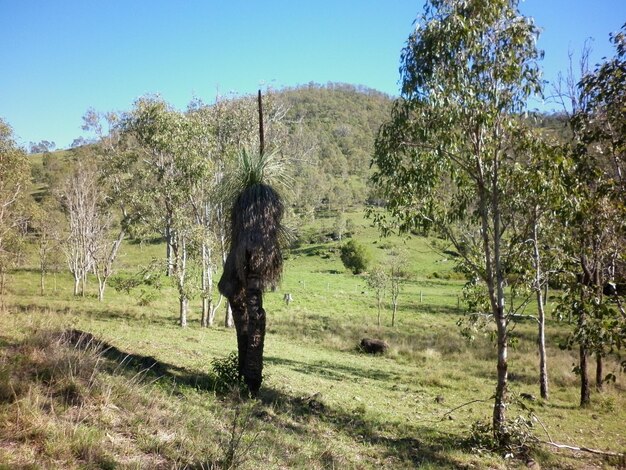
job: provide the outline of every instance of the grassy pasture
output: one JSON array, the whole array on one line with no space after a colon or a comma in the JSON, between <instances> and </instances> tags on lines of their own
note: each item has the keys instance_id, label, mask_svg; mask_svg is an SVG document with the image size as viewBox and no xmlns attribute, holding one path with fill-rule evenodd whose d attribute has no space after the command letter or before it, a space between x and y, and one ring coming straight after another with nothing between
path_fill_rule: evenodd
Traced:
<instances>
[{"instance_id":1,"label":"grassy pasture","mask_svg":"<svg viewBox=\"0 0 626 470\"><path fill-rule=\"evenodd\" d=\"M527 463L473 450L467 440L473 422L490 417L495 380L495 349L487 337L480 336L470 345L459 334L456 322L463 314L458 299L463 283L453 271L453 260L432 250L428 239L379 239L376 230L357 213L348 215L355 227L355 238L369 247L376 262L384 263L391 249L406 249L413 275L402 292L396 327L392 329L390 308L383 313L383 326L376 327L376 301L362 277L349 274L340 263L337 242L307 243L289 253L281 287L265 296L268 321L265 356L265 378L259 401L244 401L212 392L211 359L222 358L236 349L234 331L223 328L221 311L216 328L199 328L199 300L194 300L188 329L176 327L177 305L175 290L166 283L148 305L139 305L138 292L127 294L108 289L103 303L97 302L95 280L86 298L73 298L69 273L48 276L48 294L39 296L36 259L13 274L0 321L0 381L0 465L78 468L257 468L261 461L264 468L523 468ZM568 325L548 322L551 400L529 402L554 441L616 451L626 450L624 380L614 358L606 362L606 372L616 372L618 382L593 395L591 409L578 408L578 379L572 371L575 353L558 349L558 342L567 335ZM82 355L49 332L70 328L87 331L128 354L157 359L166 372L158 381L150 372L142 372L96 353ZM511 392L538 395L535 325L527 320L514 328L519 340L510 357ZM610 468L620 461L546 448L531 457L545 468ZM119 271L131 273L165 252L163 244L127 244L119 258ZM364 336L384 338L392 345L387 356L360 355L355 346ZM323 219L308 228L328 232L333 219ZM524 415L525 411L513 403L508 416ZM290 292L294 300L288 307L281 299ZM546 432L537 424L535 434L545 440ZM20 389L12 394L7 384Z\"/></svg>"}]
</instances>

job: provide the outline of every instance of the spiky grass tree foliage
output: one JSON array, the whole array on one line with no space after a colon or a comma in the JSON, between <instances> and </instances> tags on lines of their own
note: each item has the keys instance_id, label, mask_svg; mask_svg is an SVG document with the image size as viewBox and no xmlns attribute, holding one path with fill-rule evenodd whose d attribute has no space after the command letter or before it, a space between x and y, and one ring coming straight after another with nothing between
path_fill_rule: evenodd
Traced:
<instances>
[{"instance_id":1,"label":"spiky grass tree foliage","mask_svg":"<svg viewBox=\"0 0 626 470\"><path fill-rule=\"evenodd\" d=\"M232 196L230 243L230 249L218 287L221 293L228 298L232 308L237 334L239 371L251 393L256 394L260 387L262 379L263 355L266 316L262 303L262 293L269 287L275 286L280 279L282 268L281 235L283 231L282 222L284 207L280 195L268 182L281 175L281 166L272 155L253 155L243 151L241 155L238 173L231 180L227 192Z\"/></svg>"}]
</instances>

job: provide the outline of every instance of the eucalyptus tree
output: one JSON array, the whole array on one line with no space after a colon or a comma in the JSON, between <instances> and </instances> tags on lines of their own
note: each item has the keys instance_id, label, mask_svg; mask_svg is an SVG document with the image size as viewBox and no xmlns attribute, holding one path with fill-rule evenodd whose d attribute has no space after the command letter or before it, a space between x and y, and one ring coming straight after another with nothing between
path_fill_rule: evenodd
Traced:
<instances>
[{"instance_id":1,"label":"eucalyptus tree","mask_svg":"<svg viewBox=\"0 0 626 470\"><path fill-rule=\"evenodd\" d=\"M86 160L80 159L75 161L71 172L65 179L62 185L58 190L58 195L67 220L67 233L64 238L63 245L68 267L74 278L74 287L73 292L75 296L85 296L86 290L87 276L94 265L94 249L108 228L108 221L99 216L102 194L98 185L98 176L95 164Z\"/></svg>"},{"instance_id":2,"label":"eucalyptus tree","mask_svg":"<svg viewBox=\"0 0 626 470\"><path fill-rule=\"evenodd\" d=\"M621 297L616 290L610 295L605 295L605 287L610 282L626 278L626 266L624 248L626 241L626 212L624 206L626 187L624 178L626 147L625 107L626 101L626 24L620 32L611 37L616 49L616 56L597 66L593 72L583 67L581 79L576 88L570 87L568 99L572 104L570 119L573 137L569 147L572 163L569 185L574 196L569 216L573 221L569 228L568 247L570 276L560 313L573 312L577 319L575 328L568 342L570 346L579 345L579 363L577 368L581 378L580 406L586 406L591 402L588 372L588 355L596 354L596 387L600 389L605 379L603 369L603 357L612 350L619 349L626 339L626 315Z\"/></svg>"},{"instance_id":3,"label":"eucalyptus tree","mask_svg":"<svg viewBox=\"0 0 626 470\"><path fill-rule=\"evenodd\" d=\"M408 268L407 261L404 255L401 253L393 251L391 254L389 261L389 286L392 308L392 317L391 326L394 328L398 309L399 298L403 288L403 284L409 279L410 275Z\"/></svg>"},{"instance_id":4,"label":"eucalyptus tree","mask_svg":"<svg viewBox=\"0 0 626 470\"><path fill-rule=\"evenodd\" d=\"M495 321L497 344L497 381L492 423L495 438L502 442L508 440L505 413L507 404L509 321L513 305L505 302L508 274L515 266L507 233L511 222L503 203L508 196L511 173L515 171L516 154L511 143L512 132L519 126L519 114L525 110L527 97L540 90L539 53L536 48L538 30L531 20L520 15L516 0L432 0L426 2L424 11L401 54L402 95L393 105L390 121L382 126L376 141L373 163L377 166L373 179L386 198L388 214L380 213L375 218L384 231L389 230L388 213L402 231L421 229L436 229L455 245L467 270L486 286L490 317Z\"/></svg>"},{"instance_id":5,"label":"eucalyptus tree","mask_svg":"<svg viewBox=\"0 0 626 470\"><path fill-rule=\"evenodd\" d=\"M0 118L0 297L4 294L7 272L16 265L20 260L26 226L26 210L29 180L29 166L26 153L14 140L12 128Z\"/></svg>"},{"instance_id":6,"label":"eucalyptus tree","mask_svg":"<svg viewBox=\"0 0 626 470\"><path fill-rule=\"evenodd\" d=\"M529 316L536 320L538 327L539 376L540 396L544 399L549 399L549 386L545 331L547 291L549 281L562 271L564 262L563 246L566 229L559 221L559 215L564 213L570 206L568 200L567 173L570 169L570 164L562 145L551 140L535 129L521 127L515 135L514 142L515 152L520 155L521 161L512 175L510 196L504 202L507 212L514 215L511 231L512 244L518 251L518 264L516 276L521 277L520 285L527 287L528 294L535 297L537 312L537 317Z\"/></svg>"},{"instance_id":7,"label":"eucalyptus tree","mask_svg":"<svg viewBox=\"0 0 626 470\"><path fill-rule=\"evenodd\" d=\"M377 326L381 327L381 315L383 307L385 293L389 287L389 276L386 270L381 266L377 264L366 277L367 286L374 291L377 301Z\"/></svg>"},{"instance_id":8,"label":"eucalyptus tree","mask_svg":"<svg viewBox=\"0 0 626 470\"><path fill-rule=\"evenodd\" d=\"M40 277L40 294L44 296L46 285L46 276L51 271L56 273L64 262L62 252L62 239L64 223L64 218L58 203L54 198L46 197L39 204L33 205L30 217L30 226L33 228L36 235L36 243L39 261Z\"/></svg>"},{"instance_id":9,"label":"eucalyptus tree","mask_svg":"<svg viewBox=\"0 0 626 470\"><path fill-rule=\"evenodd\" d=\"M218 287L222 294L227 297L232 308L237 333L238 353L238 369L251 393L256 395L262 382L263 354L266 320L266 313L263 308L262 295L264 290L275 286L281 277L283 261L281 246L281 238L283 230L282 220L284 212L283 198L269 182L274 178L280 178L282 167L274 154L250 154L244 150L240 155L240 164L238 173L231 181L231 194L233 198L230 213L230 248Z\"/></svg>"},{"instance_id":10,"label":"eucalyptus tree","mask_svg":"<svg viewBox=\"0 0 626 470\"><path fill-rule=\"evenodd\" d=\"M142 185L137 179L142 172L136 171L137 166L136 162L129 153L129 147L126 136L121 130L120 126L121 122L120 115L114 112L101 113L89 108L83 117L83 130L93 132L96 136L96 140L91 149L97 155L98 169L98 181L101 193L100 216L103 220L106 218L107 231L92 246L94 264L93 269L98 281L98 298L102 302L107 282L114 272L114 264L123 241L141 212L135 204L137 191ZM115 208L119 209L119 220L116 225L111 216L111 211ZM115 236L110 236L115 226Z\"/></svg>"},{"instance_id":11,"label":"eucalyptus tree","mask_svg":"<svg viewBox=\"0 0 626 470\"><path fill-rule=\"evenodd\" d=\"M135 156L138 163L136 168L142 177L141 189L136 196L142 200L138 205L142 208L140 219L154 230L161 233L165 233L168 246L168 270L172 275L179 299L179 324L186 327L188 306L193 290L189 277L189 269L190 248L197 242L198 232L194 219L190 198L196 181L206 175L206 160L200 157L196 139L196 130L188 115L178 112L159 97L143 97L136 101L132 110L124 118L122 128L134 142Z\"/></svg>"}]
</instances>

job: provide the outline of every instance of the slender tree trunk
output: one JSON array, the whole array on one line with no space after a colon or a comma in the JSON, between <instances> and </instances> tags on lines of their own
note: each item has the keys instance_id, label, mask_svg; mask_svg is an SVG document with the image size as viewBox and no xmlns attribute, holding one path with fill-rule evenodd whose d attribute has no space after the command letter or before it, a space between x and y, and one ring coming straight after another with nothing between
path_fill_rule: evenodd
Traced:
<instances>
[{"instance_id":1,"label":"slender tree trunk","mask_svg":"<svg viewBox=\"0 0 626 470\"><path fill-rule=\"evenodd\" d=\"M485 279L489 293L490 304L497 330L497 380L492 421L494 438L501 443L507 438L504 432L506 421L506 408L508 397L508 344L504 291L504 275L500 257L501 230L500 223L498 183L497 178L498 170L496 158L494 172L494 179L490 182L491 188L491 195L486 188L481 160L477 165L479 177L479 206L481 217L483 247L485 255Z\"/></svg>"},{"instance_id":2,"label":"slender tree trunk","mask_svg":"<svg viewBox=\"0 0 626 470\"><path fill-rule=\"evenodd\" d=\"M210 287L211 281L210 277L211 275L210 271L209 254L208 249L204 241L201 248L202 252L202 277L201 281L202 299L201 327L207 327L212 325L212 320L210 319L211 299L211 291Z\"/></svg>"},{"instance_id":3,"label":"slender tree trunk","mask_svg":"<svg viewBox=\"0 0 626 470\"><path fill-rule=\"evenodd\" d=\"M80 277L76 272L74 275L74 288L73 290L74 296L78 296L79 295L80 283L81 278Z\"/></svg>"},{"instance_id":4,"label":"slender tree trunk","mask_svg":"<svg viewBox=\"0 0 626 470\"><path fill-rule=\"evenodd\" d=\"M206 298L203 293L202 303L201 322L201 327L205 328L209 326L209 302L207 298Z\"/></svg>"},{"instance_id":5,"label":"slender tree trunk","mask_svg":"<svg viewBox=\"0 0 626 470\"><path fill-rule=\"evenodd\" d=\"M545 303L543 295L542 282L542 268L539 247L538 220L539 216L537 206L534 213L533 236L533 253L535 268L535 279L534 283L535 287L538 312L538 342L540 361L539 367L540 383L540 396L546 400L549 398L549 390L547 364L546 346L545 341Z\"/></svg>"},{"instance_id":6,"label":"slender tree trunk","mask_svg":"<svg viewBox=\"0 0 626 470\"><path fill-rule=\"evenodd\" d=\"M231 328L236 325L234 319L234 312L230 302L227 302L225 308L225 327L227 328Z\"/></svg>"},{"instance_id":7,"label":"slender tree trunk","mask_svg":"<svg viewBox=\"0 0 626 470\"><path fill-rule=\"evenodd\" d=\"M539 366L540 372L540 396L547 401L549 398L549 386L546 349L545 336L545 313L542 293L540 288L537 292L538 316L538 334L539 350L540 362Z\"/></svg>"},{"instance_id":8,"label":"slender tree trunk","mask_svg":"<svg viewBox=\"0 0 626 470\"><path fill-rule=\"evenodd\" d=\"M105 289L107 280L106 278L98 278L98 298L99 302L103 302Z\"/></svg>"},{"instance_id":9,"label":"slender tree trunk","mask_svg":"<svg viewBox=\"0 0 626 470\"><path fill-rule=\"evenodd\" d=\"M236 327L236 323L233 317L233 308L230 301L227 301L225 307L225 328L231 328ZM227 256L226 247L226 239L224 233L220 232L220 241L222 256L223 266L225 265Z\"/></svg>"},{"instance_id":10,"label":"slender tree trunk","mask_svg":"<svg viewBox=\"0 0 626 470\"><path fill-rule=\"evenodd\" d=\"M585 345L581 344L579 350L579 364L581 380L581 390L580 407L586 407L590 405L590 395L589 380L587 366L588 353L587 349Z\"/></svg>"},{"instance_id":11,"label":"slender tree trunk","mask_svg":"<svg viewBox=\"0 0 626 470\"><path fill-rule=\"evenodd\" d=\"M601 353L597 352L596 353L596 390L598 391L602 391L603 389L604 376L603 373L603 359Z\"/></svg>"},{"instance_id":12,"label":"slender tree trunk","mask_svg":"<svg viewBox=\"0 0 626 470\"><path fill-rule=\"evenodd\" d=\"M496 437L500 440L504 438L503 431L506 419L505 413L508 396L507 397L508 387L508 343L506 321L504 317L504 313L502 308L500 308L496 319L497 329L497 352L498 356L497 365L497 384L495 398L493 417L493 426Z\"/></svg>"},{"instance_id":13,"label":"slender tree trunk","mask_svg":"<svg viewBox=\"0 0 626 470\"><path fill-rule=\"evenodd\" d=\"M165 234L166 242L166 259L167 261L166 276L171 276L173 272L174 261L173 260L173 254L172 243L173 235L169 218L166 222Z\"/></svg>"},{"instance_id":14,"label":"slender tree trunk","mask_svg":"<svg viewBox=\"0 0 626 470\"><path fill-rule=\"evenodd\" d=\"M394 327L395 325L395 320L397 309L397 303L395 300L393 303L392 315L392 319L391 326Z\"/></svg>"},{"instance_id":15,"label":"slender tree trunk","mask_svg":"<svg viewBox=\"0 0 626 470\"><path fill-rule=\"evenodd\" d=\"M42 268L40 275L40 295L43 296L45 295L45 272Z\"/></svg>"},{"instance_id":16,"label":"slender tree trunk","mask_svg":"<svg viewBox=\"0 0 626 470\"><path fill-rule=\"evenodd\" d=\"M381 302L379 298L378 300L378 311L377 322L377 326L380 327L381 325Z\"/></svg>"},{"instance_id":17,"label":"slender tree trunk","mask_svg":"<svg viewBox=\"0 0 626 470\"><path fill-rule=\"evenodd\" d=\"M179 319L179 323L181 327L186 327L187 325L188 300L186 296L181 294L179 298L179 307L180 305L179 312L180 312Z\"/></svg>"}]
</instances>

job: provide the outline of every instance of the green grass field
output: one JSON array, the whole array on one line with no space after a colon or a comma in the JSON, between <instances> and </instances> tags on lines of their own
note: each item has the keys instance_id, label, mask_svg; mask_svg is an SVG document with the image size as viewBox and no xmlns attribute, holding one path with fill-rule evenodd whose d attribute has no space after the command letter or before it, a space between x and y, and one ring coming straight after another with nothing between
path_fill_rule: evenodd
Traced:
<instances>
[{"instance_id":1,"label":"green grass field","mask_svg":"<svg viewBox=\"0 0 626 470\"><path fill-rule=\"evenodd\" d=\"M108 288L103 304L97 301L95 280L86 298L73 298L69 273L47 276L47 293L41 297L35 258L12 275L0 319L0 468L525 468L529 457L545 468L611 468L619 465L621 460L541 446L524 460L508 459L470 446L471 425L490 418L495 380L495 348L487 336L480 336L471 344L462 339L456 323L463 314L459 297L464 283L453 270L453 260L432 250L428 239L379 239L376 230L359 214L348 214L355 227L354 237L369 247L376 262L385 263L390 250L406 250L413 276L401 293L397 324L392 329L389 305L383 313L383 326L377 327L376 299L363 278L347 272L339 259L338 242L306 244L289 252L281 287L264 297L268 318L263 386L258 400L239 400L235 395L215 393L212 360L223 358L236 349L235 331L223 327L223 311L219 313L217 327L200 329L200 299L193 301L187 329L177 327L177 299L173 288L165 284L148 305L140 305L138 290L130 295ZM576 354L558 349L570 326L550 321L548 327L551 401L524 402L540 419L532 429L537 437L567 444L616 451L626 451L626 417L625 380L614 357L606 361L606 372L615 372L617 381L592 395L592 408L578 408L578 378L572 371ZM538 396L538 371L534 324L528 320L514 327L519 341L510 354L512 404L507 414L512 418L528 415L516 398L521 392ZM58 332L70 328L84 330L129 355L154 358L164 368L162 378L99 351L82 351L60 339ZM131 273L165 252L162 244L125 244L117 264L120 272ZM390 351L384 356L363 355L355 347L363 336L388 340ZM332 225L332 219L323 219L314 225L320 231ZM288 306L282 301L284 293L291 293L294 301Z\"/></svg>"}]
</instances>

